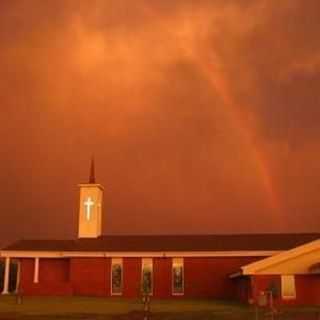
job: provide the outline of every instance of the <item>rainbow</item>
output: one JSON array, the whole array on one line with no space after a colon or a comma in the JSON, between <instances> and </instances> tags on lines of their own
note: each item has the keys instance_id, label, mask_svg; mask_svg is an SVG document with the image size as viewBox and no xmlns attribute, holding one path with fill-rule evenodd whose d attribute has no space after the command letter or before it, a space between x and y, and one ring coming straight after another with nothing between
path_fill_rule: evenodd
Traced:
<instances>
[{"instance_id":1,"label":"rainbow","mask_svg":"<svg viewBox=\"0 0 320 320\"><path fill-rule=\"evenodd\" d=\"M198 66L202 73L218 94L224 105L226 114L232 125L237 131L244 145L247 146L247 152L252 157L256 172L260 178L262 186L266 193L269 206L279 217L283 209L281 205L268 168L266 159L264 158L262 153L254 142L253 139L253 129L240 111L244 109L233 100L228 88L227 82L223 76L213 64L204 62L205 60L199 58L193 57L193 62Z\"/></svg>"}]
</instances>

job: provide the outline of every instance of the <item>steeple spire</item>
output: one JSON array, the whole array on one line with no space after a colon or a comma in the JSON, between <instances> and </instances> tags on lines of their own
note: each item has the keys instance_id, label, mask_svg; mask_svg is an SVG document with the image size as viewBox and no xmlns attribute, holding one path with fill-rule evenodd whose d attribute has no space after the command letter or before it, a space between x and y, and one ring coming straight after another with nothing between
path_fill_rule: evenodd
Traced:
<instances>
[{"instance_id":1,"label":"steeple spire","mask_svg":"<svg viewBox=\"0 0 320 320\"><path fill-rule=\"evenodd\" d=\"M88 183L79 184L80 190L79 220L78 227L78 238L98 238L102 233L102 213L103 191L103 186L97 183L95 177L95 164L93 155L92 155L90 167Z\"/></svg>"},{"instance_id":2,"label":"steeple spire","mask_svg":"<svg viewBox=\"0 0 320 320\"><path fill-rule=\"evenodd\" d=\"M96 183L95 176L95 168L94 157L92 156L91 160L90 173L89 180L89 184L94 184Z\"/></svg>"}]
</instances>

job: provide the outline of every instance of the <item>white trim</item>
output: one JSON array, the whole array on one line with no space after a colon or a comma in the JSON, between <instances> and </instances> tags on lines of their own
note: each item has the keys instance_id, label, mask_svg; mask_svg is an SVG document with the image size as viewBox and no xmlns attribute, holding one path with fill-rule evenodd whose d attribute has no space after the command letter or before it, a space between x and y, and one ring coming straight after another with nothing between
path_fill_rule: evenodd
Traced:
<instances>
[{"instance_id":1,"label":"white trim","mask_svg":"<svg viewBox=\"0 0 320 320\"><path fill-rule=\"evenodd\" d=\"M236 272L230 275L229 276L230 279L233 279L241 276L242 275L243 275L241 271L237 272Z\"/></svg>"},{"instance_id":2,"label":"white trim","mask_svg":"<svg viewBox=\"0 0 320 320\"><path fill-rule=\"evenodd\" d=\"M155 251L145 252L141 251L137 252L120 252L78 251L26 251L2 250L0 253L0 257L30 258L60 258L83 257L120 257L118 258L127 257L173 257L177 258L180 257L268 257L284 252L282 251L167 251L161 252Z\"/></svg>"},{"instance_id":3,"label":"white trim","mask_svg":"<svg viewBox=\"0 0 320 320\"><path fill-rule=\"evenodd\" d=\"M9 294L9 283L10 267L10 257L6 257L5 262L4 280L4 284L2 293L3 295L8 294Z\"/></svg>"},{"instance_id":4,"label":"white trim","mask_svg":"<svg viewBox=\"0 0 320 320\"><path fill-rule=\"evenodd\" d=\"M21 270L21 265L20 261L17 260L16 262L17 266L16 284L15 293L18 294L20 290L20 286Z\"/></svg>"},{"instance_id":5,"label":"white trim","mask_svg":"<svg viewBox=\"0 0 320 320\"><path fill-rule=\"evenodd\" d=\"M78 184L79 187L92 188L97 188L97 187L102 190L104 190L104 187L100 184Z\"/></svg>"},{"instance_id":6,"label":"white trim","mask_svg":"<svg viewBox=\"0 0 320 320\"><path fill-rule=\"evenodd\" d=\"M247 265L241 268L244 275L250 275L255 274L262 271L267 268L284 262L289 260L320 249L320 240L316 240L297 247L287 251L284 251L280 253Z\"/></svg>"},{"instance_id":7,"label":"white trim","mask_svg":"<svg viewBox=\"0 0 320 320\"><path fill-rule=\"evenodd\" d=\"M34 261L34 275L33 282L35 283L39 283L39 257L36 257Z\"/></svg>"},{"instance_id":8,"label":"white trim","mask_svg":"<svg viewBox=\"0 0 320 320\"><path fill-rule=\"evenodd\" d=\"M63 252L49 251L0 251L0 257L6 257L25 258L33 258L37 257L46 258L63 258Z\"/></svg>"}]
</instances>

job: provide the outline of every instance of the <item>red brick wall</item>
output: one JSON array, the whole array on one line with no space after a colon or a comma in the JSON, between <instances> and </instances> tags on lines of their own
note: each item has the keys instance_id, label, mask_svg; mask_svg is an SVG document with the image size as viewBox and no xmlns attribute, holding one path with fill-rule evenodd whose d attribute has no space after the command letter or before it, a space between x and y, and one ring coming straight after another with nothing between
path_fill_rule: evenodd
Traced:
<instances>
[{"instance_id":1,"label":"red brick wall","mask_svg":"<svg viewBox=\"0 0 320 320\"><path fill-rule=\"evenodd\" d=\"M258 259L257 258L238 257L234 258L184 258L185 276L185 293L183 297L192 298L237 298L237 286L235 282L229 279L229 275L238 270L242 266ZM111 259L99 258L73 258L70 265L71 283L73 288L74 294L79 295L110 296L110 288L111 276L110 272ZM154 287L153 296L156 298L172 298L171 258L153 258L153 281ZM140 296L141 284L141 258L123 258L123 297L130 298L135 298Z\"/></svg>"},{"instance_id":2,"label":"red brick wall","mask_svg":"<svg viewBox=\"0 0 320 320\"><path fill-rule=\"evenodd\" d=\"M94 296L105 296L109 294L111 289L110 288L110 271L110 259L104 258L72 258L70 261L70 281L75 295Z\"/></svg>"},{"instance_id":3,"label":"red brick wall","mask_svg":"<svg viewBox=\"0 0 320 320\"><path fill-rule=\"evenodd\" d=\"M259 296L260 296L262 292L269 291L271 287L275 287L276 288L277 296L274 296L274 301L277 305L281 299L281 283L280 276L276 275L260 275L258 276L251 276L252 295L252 299L257 303L258 303Z\"/></svg>"},{"instance_id":4,"label":"red brick wall","mask_svg":"<svg viewBox=\"0 0 320 320\"><path fill-rule=\"evenodd\" d=\"M249 303L252 297L252 293L251 278L249 277L239 277L232 279L232 280L236 287L236 299L244 303Z\"/></svg>"},{"instance_id":5,"label":"red brick wall","mask_svg":"<svg viewBox=\"0 0 320 320\"><path fill-rule=\"evenodd\" d=\"M295 277L296 293L296 300L286 301L282 301L282 303L290 304L305 305L315 304L319 304L320 300L320 275L313 275L309 274L311 275L296 275Z\"/></svg>"},{"instance_id":6,"label":"red brick wall","mask_svg":"<svg viewBox=\"0 0 320 320\"><path fill-rule=\"evenodd\" d=\"M236 282L230 279L229 275L240 270L241 266L248 264L259 259L256 257L219 257L215 258L184 258L185 276L185 297L192 298L204 298L227 299L235 299L237 296L237 289Z\"/></svg>"},{"instance_id":7,"label":"red brick wall","mask_svg":"<svg viewBox=\"0 0 320 320\"><path fill-rule=\"evenodd\" d=\"M24 291L28 291L29 286L33 283L34 267L34 259L20 259L20 284L19 288L23 290Z\"/></svg>"},{"instance_id":8,"label":"red brick wall","mask_svg":"<svg viewBox=\"0 0 320 320\"><path fill-rule=\"evenodd\" d=\"M75 295L98 296L111 296L111 258L72 258L70 270L71 276L70 278L73 289ZM122 296L128 298L134 298L140 296L141 263L141 258L123 258L123 292Z\"/></svg>"},{"instance_id":9,"label":"red brick wall","mask_svg":"<svg viewBox=\"0 0 320 320\"><path fill-rule=\"evenodd\" d=\"M69 260L67 259L40 259L39 262L39 283L53 284L58 282L62 282L64 283L69 281Z\"/></svg>"},{"instance_id":10,"label":"red brick wall","mask_svg":"<svg viewBox=\"0 0 320 320\"><path fill-rule=\"evenodd\" d=\"M153 261L154 283L154 291L153 293L155 298L167 298L171 296L172 286L171 270L172 266L172 259L170 258L154 258Z\"/></svg>"},{"instance_id":11,"label":"red brick wall","mask_svg":"<svg viewBox=\"0 0 320 320\"><path fill-rule=\"evenodd\" d=\"M33 283L34 267L34 259L20 259L20 283L19 290L22 290L23 294L28 295L72 295L72 289L69 280L69 259L39 259L39 283Z\"/></svg>"},{"instance_id":12,"label":"red brick wall","mask_svg":"<svg viewBox=\"0 0 320 320\"><path fill-rule=\"evenodd\" d=\"M39 284L33 284L34 259L22 259L21 282L21 286L26 294L49 294L53 295L68 294L92 296L110 296L111 292L111 258L72 258L70 259L40 259ZM214 258L184 258L185 291L184 298L210 298L223 299L236 298L238 293L236 281L230 279L229 275L239 270L241 266L260 259L256 257L218 257ZM153 294L155 298L172 298L172 285L171 272L172 258L153 258L154 289ZM141 258L123 258L123 296L129 298L135 298L140 296L141 284Z\"/></svg>"},{"instance_id":13,"label":"red brick wall","mask_svg":"<svg viewBox=\"0 0 320 320\"><path fill-rule=\"evenodd\" d=\"M311 275L309 276L305 276L303 277L308 277L309 281L308 280L308 284L305 288L304 292L310 290L311 290L313 299L312 300L312 304L319 305L320 305L320 275Z\"/></svg>"},{"instance_id":14,"label":"red brick wall","mask_svg":"<svg viewBox=\"0 0 320 320\"><path fill-rule=\"evenodd\" d=\"M185 291L184 298L240 299L245 302L250 296L257 301L260 292L268 289L272 282L278 289L278 297L274 304L320 304L320 275L296 275L296 300L282 300L281 295L281 277L277 275L263 275L231 280L228 275L237 271L240 267L258 259L254 257L222 257L218 258L184 258ZM111 258L73 258L71 259L40 259L39 266L39 283L33 283L34 265L34 259L20 259L21 266L20 287L25 295L67 295L110 296L111 274ZM172 298L171 258L153 258L154 284L154 298ZM135 298L140 296L141 280L141 258L123 258L123 296L129 298Z\"/></svg>"},{"instance_id":15,"label":"red brick wall","mask_svg":"<svg viewBox=\"0 0 320 320\"><path fill-rule=\"evenodd\" d=\"M275 305L302 305L319 304L320 300L320 275L295 275L296 299L289 299L291 300L282 299L281 294L281 275L257 275L252 277L252 289L253 297L256 302L261 291L267 290L271 282L275 283L278 289L278 296L275 300Z\"/></svg>"},{"instance_id":16,"label":"red brick wall","mask_svg":"<svg viewBox=\"0 0 320 320\"><path fill-rule=\"evenodd\" d=\"M141 285L140 279L141 281L141 258L124 258L123 261L123 296L129 298L133 298L138 297L140 296L141 288L140 283Z\"/></svg>"}]
</instances>

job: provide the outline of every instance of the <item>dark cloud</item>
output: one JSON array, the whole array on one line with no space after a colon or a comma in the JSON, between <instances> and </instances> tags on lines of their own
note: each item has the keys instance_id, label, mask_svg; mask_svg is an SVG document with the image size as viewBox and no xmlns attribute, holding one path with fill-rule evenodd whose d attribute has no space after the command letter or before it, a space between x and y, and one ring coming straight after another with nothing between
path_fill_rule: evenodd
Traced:
<instances>
[{"instance_id":1,"label":"dark cloud","mask_svg":"<svg viewBox=\"0 0 320 320\"><path fill-rule=\"evenodd\" d=\"M316 0L305 3L298 1L285 1L285 6L270 6L273 7L259 25L242 39L239 46L239 53L246 57L243 65L254 82L251 94L247 99L247 103L256 115L263 135L266 134L268 138L281 139L290 139L290 135L297 135L295 138L303 143L303 140L313 139L315 132L319 127L317 123L319 119L319 98L314 94L320 87L319 77L320 67L320 45L317 40L319 13L319 4Z\"/></svg>"}]
</instances>

